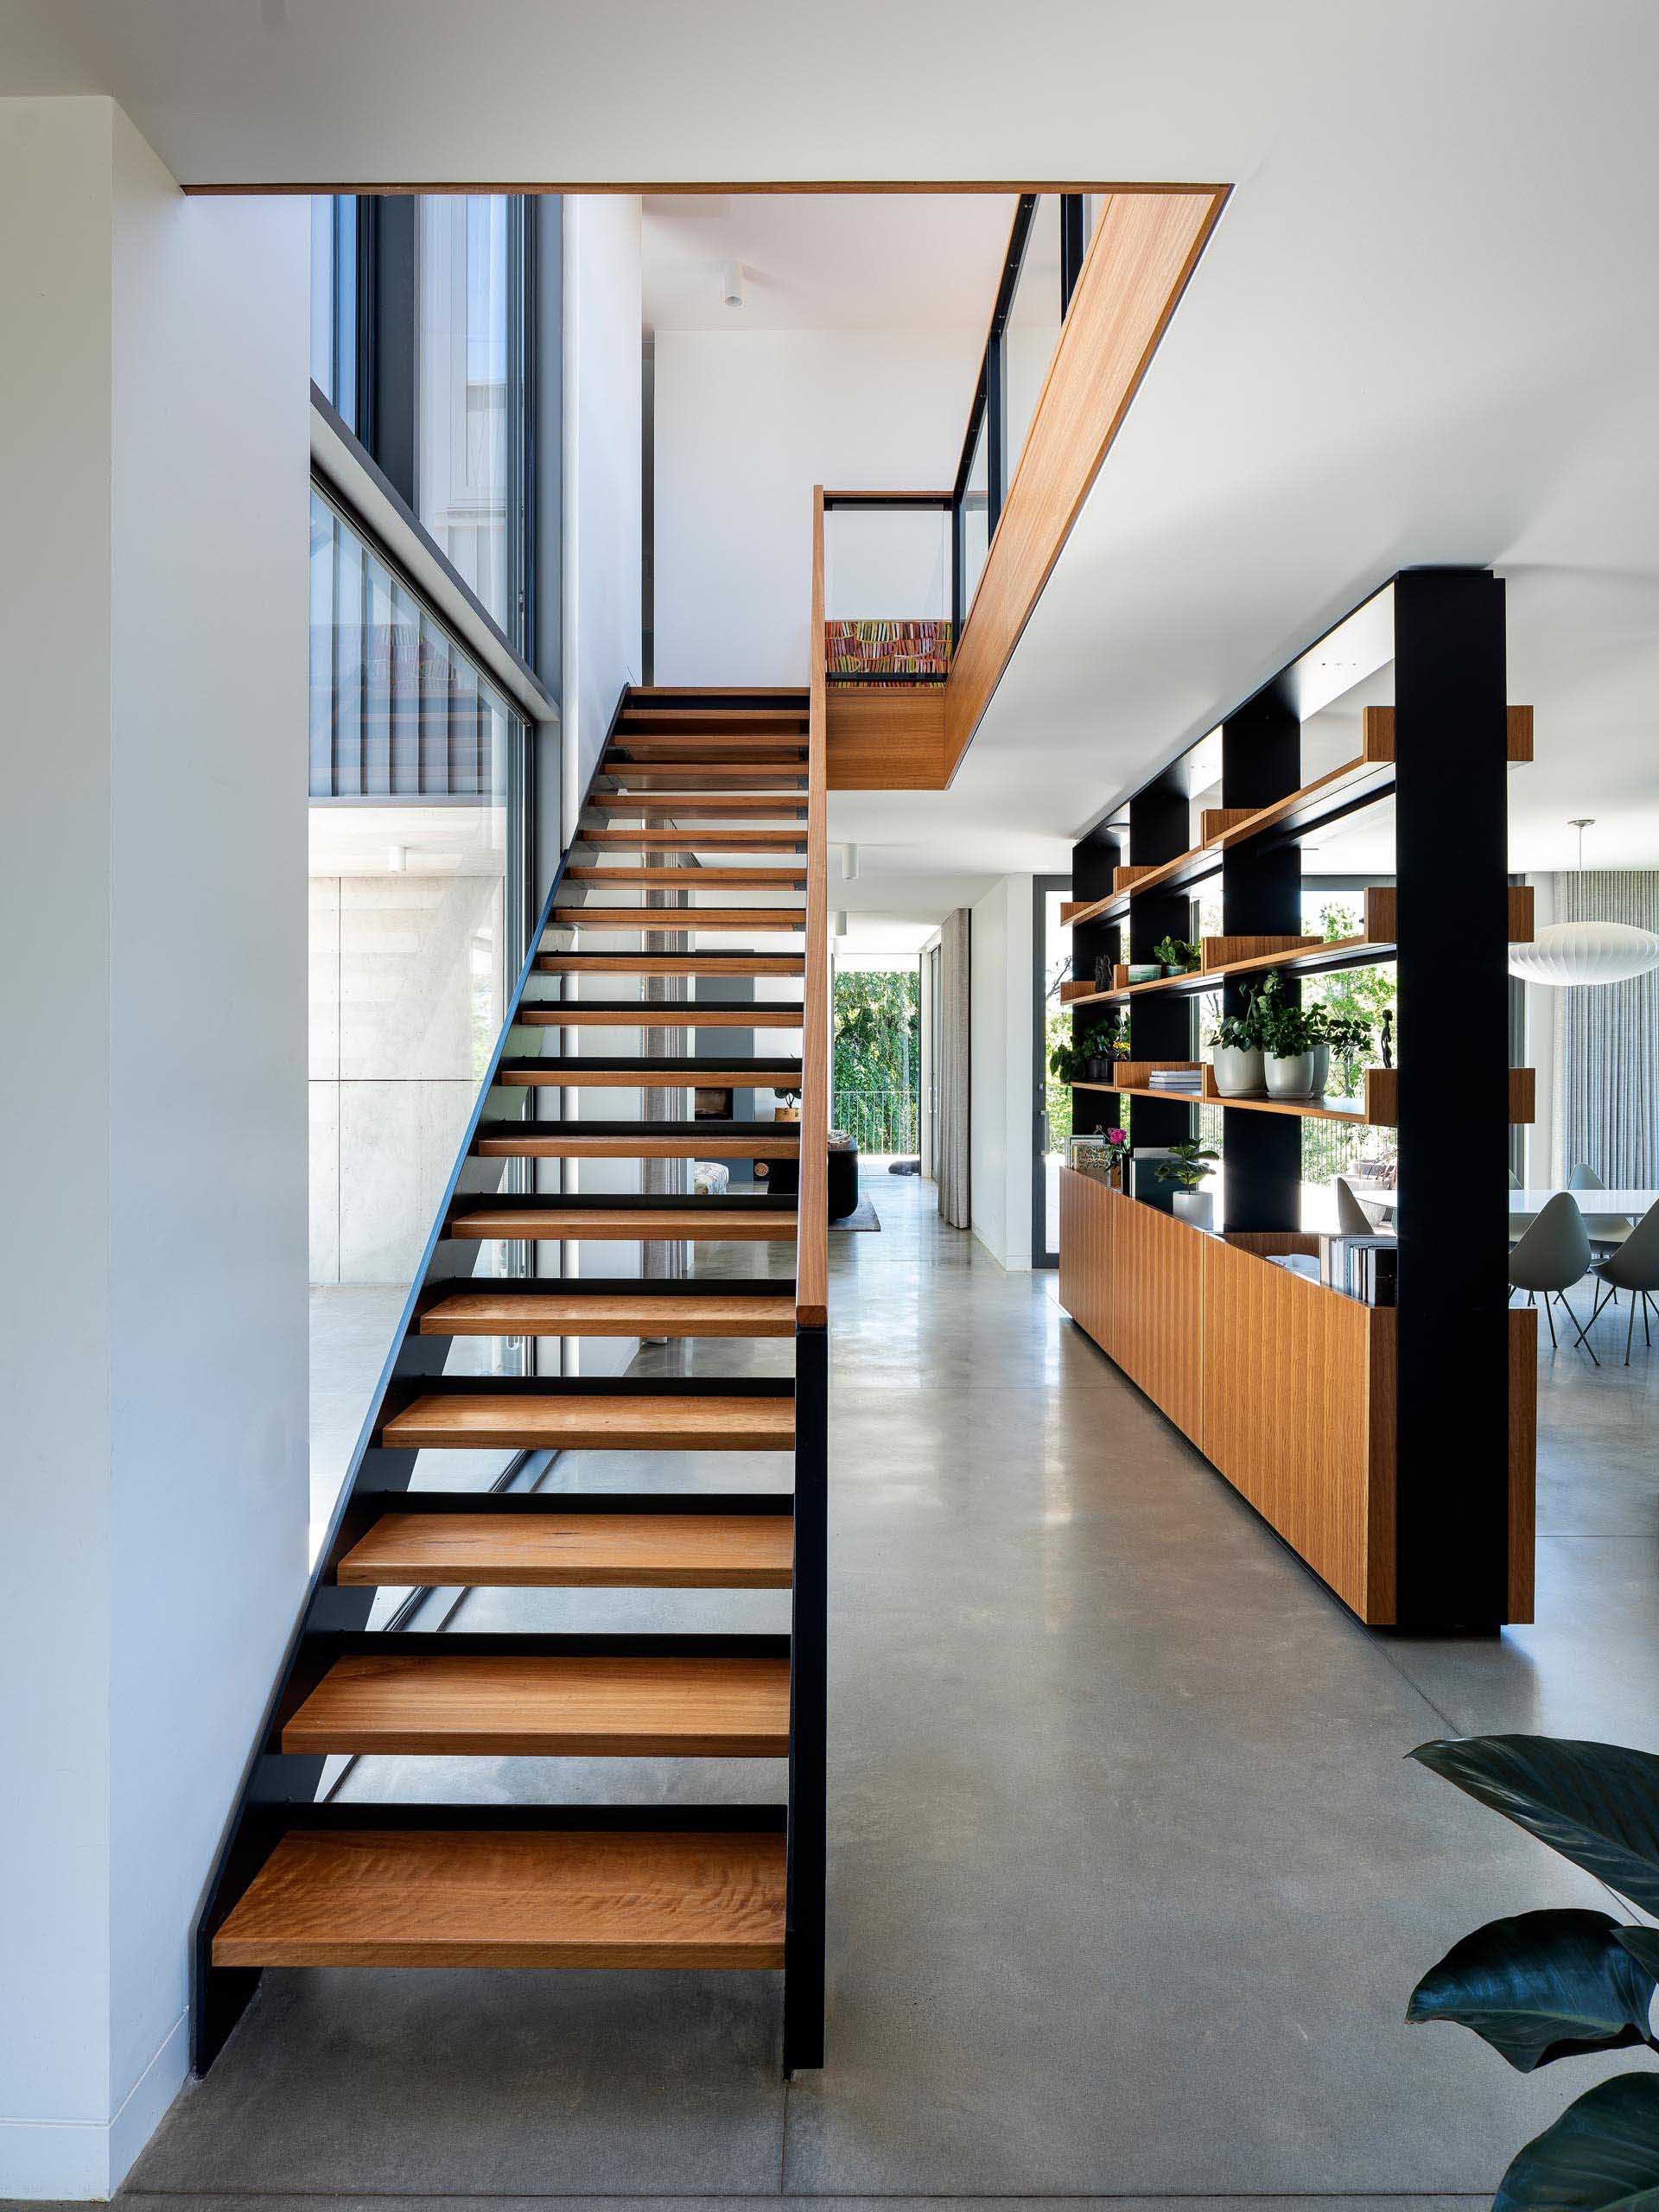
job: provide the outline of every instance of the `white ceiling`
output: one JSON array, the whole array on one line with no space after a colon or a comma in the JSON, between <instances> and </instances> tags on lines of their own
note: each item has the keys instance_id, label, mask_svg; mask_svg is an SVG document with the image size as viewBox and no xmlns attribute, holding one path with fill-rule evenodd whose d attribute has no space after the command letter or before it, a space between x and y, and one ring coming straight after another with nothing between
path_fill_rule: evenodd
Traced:
<instances>
[{"instance_id":1,"label":"white ceiling","mask_svg":"<svg viewBox=\"0 0 1659 2212\"><path fill-rule=\"evenodd\" d=\"M644 303L646 330L851 329L961 329L976 359L982 346L1007 247L1015 202L1012 194L709 194L646 195L643 224ZM745 273L746 303L736 310L723 305L723 271L734 260Z\"/></svg>"},{"instance_id":2,"label":"white ceiling","mask_svg":"<svg viewBox=\"0 0 1659 2212\"><path fill-rule=\"evenodd\" d=\"M1065 864L1071 833L1402 563L1491 563L1510 580L1510 695L1537 707L1539 762L1512 779L1516 866L1569 863L1568 815L1596 815L1591 856L1602 866L1659 863L1659 5L1639 0L1047 0L1012 22L1001 0L706 0L694 10L645 0L0 0L0 88L112 91L182 181L448 182L1168 178L1233 181L1231 200L951 793L835 798L831 833L861 840L865 873L955 878ZM807 67L834 16L829 66Z\"/></svg>"}]
</instances>

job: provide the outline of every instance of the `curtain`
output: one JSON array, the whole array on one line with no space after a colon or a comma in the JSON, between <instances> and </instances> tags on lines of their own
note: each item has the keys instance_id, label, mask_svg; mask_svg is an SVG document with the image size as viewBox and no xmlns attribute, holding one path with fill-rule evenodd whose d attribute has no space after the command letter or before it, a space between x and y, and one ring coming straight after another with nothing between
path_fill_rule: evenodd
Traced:
<instances>
[{"instance_id":1,"label":"curtain","mask_svg":"<svg viewBox=\"0 0 1659 2212\"><path fill-rule=\"evenodd\" d=\"M1554 1180L1563 1184L1575 1164L1586 1163L1611 1186L1651 1188L1659 1185L1659 970L1623 983L1564 988L1554 991ZM1609 920L1659 932L1659 871L1605 871L1560 873L1554 878L1554 921Z\"/></svg>"},{"instance_id":2,"label":"curtain","mask_svg":"<svg viewBox=\"0 0 1659 2212\"><path fill-rule=\"evenodd\" d=\"M938 1211L948 1225L964 1230L971 1227L969 1173L970 994L969 910L959 907L946 917L942 926L938 1020L940 1066L938 1076L939 1090L938 1159L936 1166Z\"/></svg>"}]
</instances>

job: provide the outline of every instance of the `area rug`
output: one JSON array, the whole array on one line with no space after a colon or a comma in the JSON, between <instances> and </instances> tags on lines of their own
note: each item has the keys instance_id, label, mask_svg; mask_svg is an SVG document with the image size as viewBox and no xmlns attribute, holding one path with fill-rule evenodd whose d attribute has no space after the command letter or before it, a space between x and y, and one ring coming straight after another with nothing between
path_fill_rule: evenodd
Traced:
<instances>
[{"instance_id":1,"label":"area rug","mask_svg":"<svg viewBox=\"0 0 1659 2212\"><path fill-rule=\"evenodd\" d=\"M870 1200L865 1196L850 1214L838 1220L832 1220L829 1225L831 1230L855 1231L880 1231L881 1224Z\"/></svg>"}]
</instances>

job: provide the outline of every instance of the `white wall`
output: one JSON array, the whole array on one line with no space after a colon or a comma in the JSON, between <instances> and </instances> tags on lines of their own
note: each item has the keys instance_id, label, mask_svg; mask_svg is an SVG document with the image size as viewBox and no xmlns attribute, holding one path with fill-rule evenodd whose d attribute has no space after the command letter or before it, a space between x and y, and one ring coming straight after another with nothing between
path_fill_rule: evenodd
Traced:
<instances>
[{"instance_id":1,"label":"white wall","mask_svg":"<svg viewBox=\"0 0 1659 2212\"><path fill-rule=\"evenodd\" d=\"M3 1155L22 1166L7 1202L13 1251L26 1258L0 1288L10 1475L0 1629L7 1789L29 1815L0 1831L6 1973L0 1993L0 2194L102 2196L118 2181L183 2076L188 1930L300 1596L306 1560L306 208L302 200L185 200L118 110L91 100L0 102L0 292L16 310L0 361L0 474L25 529L0 533L0 664L7 668L10 801L0 818L0 889L10 941L31 953L6 965Z\"/></svg>"},{"instance_id":2,"label":"white wall","mask_svg":"<svg viewBox=\"0 0 1659 2212\"><path fill-rule=\"evenodd\" d=\"M982 337L952 331L661 331L656 338L655 470L655 632L657 680L671 683L804 683L807 673L810 491L817 482L831 488L931 488L951 482ZM907 607L846 607L841 612L904 616Z\"/></svg>"},{"instance_id":3,"label":"white wall","mask_svg":"<svg viewBox=\"0 0 1659 2212\"><path fill-rule=\"evenodd\" d=\"M563 203L564 364L564 605L565 819L572 823L624 685L640 681L642 632L642 406L641 201L629 195L566 195ZM594 1160L567 1165L563 1187L587 1194L639 1192L642 1179L638 1162ZM639 1348L637 1339L583 1338L566 1344L567 1371L593 1375L624 1372ZM564 1112L586 1120L634 1118L640 1109L638 1092L567 1092ZM626 1277L644 1273L639 1244L589 1245L588 1273ZM624 1055L640 1052L638 1032L604 1032L605 1046ZM619 998L638 995L637 980L620 976L613 988L592 985L588 995ZM619 936L603 941L608 949L623 950L634 940ZM589 1056L595 1048L576 1032L575 1052ZM564 1257L566 1271L575 1271L575 1249Z\"/></svg>"},{"instance_id":4,"label":"white wall","mask_svg":"<svg viewBox=\"0 0 1659 2212\"><path fill-rule=\"evenodd\" d=\"M1033 1122L1032 1058L1033 985L1033 877L1019 874L1003 878L970 908L970 1179L973 1232L1000 1264L1011 1270L1031 1267L1033 1142Z\"/></svg>"},{"instance_id":5,"label":"white wall","mask_svg":"<svg viewBox=\"0 0 1659 2212\"><path fill-rule=\"evenodd\" d=\"M642 633L642 405L641 203L638 196L568 194L564 200L564 714L575 800L586 787L622 686L639 681Z\"/></svg>"}]
</instances>

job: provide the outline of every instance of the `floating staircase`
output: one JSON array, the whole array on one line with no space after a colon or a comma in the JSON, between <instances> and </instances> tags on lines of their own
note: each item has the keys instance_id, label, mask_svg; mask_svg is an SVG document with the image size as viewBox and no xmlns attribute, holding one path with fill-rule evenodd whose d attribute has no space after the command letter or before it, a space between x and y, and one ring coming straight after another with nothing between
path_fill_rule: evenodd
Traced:
<instances>
[{"instance_id":1,"label":"floating staircase","mask_svg":"<svg viewBox=\"0 0 1659 2212\"><path fill-rule=\"evenodd\" d=\"M443 1967L782 1969L785 2071L823 2063L824 1802L827 977L821 692L631 690L620 702L571 845L551 887L260 1733L197 1930L191 2048L198 2074L211 2065L268 1967ZM328 1760L385 1756L787 1759L786 1802L692 1807L353 1802L327 1796ZM486 1634L405 1628L424 1591L482 1588L790 1591L790 1635ZM789 1453L791 1492L700 1491L692 1459L678 1488L636 1493L560 1490L557 1462L535 1490L433 1488L425 1454L452 1449L510 1452ZM530 1343L611 1338L794 1340L794 1375L669 1377L446 1374L457 1340L506 1337ZM800 1202L764 1195L589 1194L560 1186L585 1160L799 1160ZM605 1255L618 1241L696 1254L709 1243L792 1251L794 1275L609 1276ZM800 1122L693 1118L692 1096L724 1088L800 1092ZM592 1248L580 1274L477 1277L480 1255L502 1241L535 1254ZM734 978L797 980L784 1001L698 1000L699 985ZM680 1051L687 1031L777 1033L772 1053ZM582 1090L634 1093L639 1119L582 1119ZM667 1051L611 1051L606 1033L664 1033ZM385 1592L409 1593L382 1627L370 1622Z\"/></svg>"}]
</instances>

